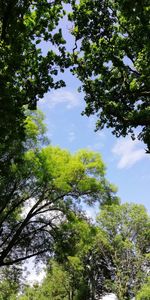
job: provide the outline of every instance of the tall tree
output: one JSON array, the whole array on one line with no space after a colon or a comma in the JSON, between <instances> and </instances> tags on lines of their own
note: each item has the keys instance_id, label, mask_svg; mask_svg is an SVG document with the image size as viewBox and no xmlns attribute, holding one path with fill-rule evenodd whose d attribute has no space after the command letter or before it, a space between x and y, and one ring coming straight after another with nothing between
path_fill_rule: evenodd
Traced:
<instances>
[{"instance_id":1,"label":"tall tree","mask_svg":"<svg viewBox=\"0 0 150 300\"><path fill-rule=\"evenodd\" d=\"M96 129L102 129L105 125L113 129L113 133L117 136L125 136L130 132L134 139L134 129L139 128L138 138L143 141L147 146L147 151L150 151L150 69L150 45L149 38L150 34L149 17L150 6L148 0L140 1L118 0L119 1L105 0L81 0L79 1L72 1L72 8L73 12L70 15L70 20L74 22L74 27L71 33L75 36L76 46L73 53L73 60L74 64L73 71L81 81L83 90L85 94L86 107L84 112L88 117L92 114L96 114L98 119L96 125Z\"/></svg>"},{"instance_id":2,"label":"tall tree","mask_svg":"<svg viewBox=\"0 0 150 300\"><path fill-rule=\"evenodd\" d=\"M99 199L100 203L110 203L117 200L113 188L105 178L105 166L99 154L90 151L82 150L73 155L68 152L57 147L47 146L40 149L39 144L42 138L41 133L44 129L41 124L40 118L36 118L33 122L28 115L28 122L26 126L28 134L26 143L24 147L27 149L20 163L13 162L11 165L11 171L6 181L1 183L0 223L1 228L0 235L0 266L10 265L24 260L30 257L38 255L43 255L43 253L51 254L53 251L53 243L56 238L61 238L59 231L59 225L69 217L71 211L77 211L81 208L78 204L84 202L91 205Z\"/></svg>"}]
</instances>

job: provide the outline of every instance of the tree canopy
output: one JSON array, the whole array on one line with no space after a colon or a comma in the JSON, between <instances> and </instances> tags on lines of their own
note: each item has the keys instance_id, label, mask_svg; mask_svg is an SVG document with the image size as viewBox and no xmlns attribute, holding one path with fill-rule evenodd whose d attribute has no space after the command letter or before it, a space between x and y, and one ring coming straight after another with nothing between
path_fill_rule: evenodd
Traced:
<instances>
[{"instance_id":1,"label":"tree canopy","mask_svg":"<svg viewBox=\"0 0 150 300\"><path fill-rule=\"evenodd\" d=\"M76 45L74 49L73 56L74 65L73 72L82 81L82 88L85 94L86 107L84 113L88 116L95 113L97 117L96 129L102 129L105 125L113 129L113 133L117 136L125 136L130 132L133 138L137 133L134 129L138 128L138 138L143 141L147 146L147 151L150 151L150 67L150 58L149 54L150 50L150 40L149 42L150 30L149 16L150 8L149 1L133 1L123 0L119 1L105 0L83 0L79 1L72 1L72 13L70 13L70 20L75 23L72 33L75 37Z\"/></svg>"},{"instance_id":2,"label":"tree canopy","mask_svg":"<svg viewBox=\"0 0 150 300\"><path fill-rule=\"evenodd\" d=\"M26 132L27 139L24 147L26 150L20 162L12 162L9 175L1 184L0 224L1 225L0 238L0 243L1 247L0 254L0 266L9 265L19 262L33 256L40 255L53 252L53 242L58 238L62 239L59 230L59 225L63 223L69 216L72 211L80 211L80 206L84 203L91 205L98 201L102 204L107 203L118 202L114 187L105 179L105 166L99 154L91 151L81 150L74 154L70 154L68 150L63 150L58 147L54 147L49 145L41 148L39 144L44 138L44 128L41 121L41 114L35 114L27 117Z\"/></svg>"}]
</instances>

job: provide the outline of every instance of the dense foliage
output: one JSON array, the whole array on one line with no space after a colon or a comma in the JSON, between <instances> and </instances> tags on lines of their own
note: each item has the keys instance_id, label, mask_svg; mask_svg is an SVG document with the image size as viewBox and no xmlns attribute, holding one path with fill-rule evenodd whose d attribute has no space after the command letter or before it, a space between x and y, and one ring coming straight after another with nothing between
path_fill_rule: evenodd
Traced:
<instances>
[{"instance_id":1,"label":"dense foliage","mask_svg":"<svg viewBox=\"0 0 150 300\"><path fill-rule=\"evenodd\" d=\"M3 164L10 161L10 159L17 159L18 154L21 150L21 142L24 138L24 120L25 116L23 106L26 105L31 109L35 109L38 100L43 97L48 90L55 89L64 86L64 81L56 78L57 73L64 71L64 68L68 67L68 57L65 51L65 41L62 36L62 32L59 26L59 20L63 17L64 13L61 0L56 0L52 1L42 0L35 1L29 0L2 0L0 3L0 121L0 161L2 164L0 171L4 174ZM46 49L43 53L42 46L45 46Z\"/></svg>"},{"instance_id":2,"label":"dense foliage","mask_svg":"<svg viewBox=\"0 0 150 300\"><path fill-rule=\"evenodd\" d=\"M52 253L54 240L61 237L59 230L59 226L69 215L71 211L80 211L80 203L84 203L91 205L98 201L103 204L118 201L115 195L113 186L109 184L105 178L105 166L99 154L90 151L82 150L72 155L67 151L56 147L48 146L40 148L39 143L44 140L44 128L41 121L41 115L39 115L27 116L26 133L26 142L24 146L25 152L20 163L16 163L12 162L9 176L1 184L0 224L1 228L0 235L0 243L1 247L0 254L0 266L10 265L36 255L43 255L44 252Z\"/></svg>"},{"instance_id":3,"label":"dense foliage","mask_svg":"<svg viewBox=\"0 0 150 300\"><path fill-rule=\"evenodd\" d=\"M143 141L147 146L147 150L150 151L150 69L150 42L149 38L150 34L150 22L149 18L150 6L147 0L141 1L117 0L119 1L105 0L82 0L78 1L72 1L72 7L73 11L70 15L70 20L74 21L74 28L71 33L75 36L76 44L73 55L74 65L73 71L81 81L83 89L85 93L86 108L84 113L88 116L92 114L96 114L98 118L96 129L102 128L106 125L108 127L113 128L113 133L117 136L125 136L130 132L134 138L135 129L139 126L138 131L138 138Z\"/></svg>"}]
</instances>

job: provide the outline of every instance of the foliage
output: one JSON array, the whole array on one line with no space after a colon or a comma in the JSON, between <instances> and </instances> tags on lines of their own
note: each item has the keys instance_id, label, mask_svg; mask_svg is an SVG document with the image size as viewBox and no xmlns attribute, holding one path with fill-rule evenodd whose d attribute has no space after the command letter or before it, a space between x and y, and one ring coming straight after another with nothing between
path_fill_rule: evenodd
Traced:
<instances>
[{"instance_id":1,"label":"foliage","mask_svg":"<svg viewBox=\"0 0 150 300\"><path fill-rule=\"evenodd\" d=\"M34 112L30 112L30 111L26 109L25 113L26 117L25 122L25 130L26 140L23 145L23 147L21 147L15 148L16 152L15 155L11 152L10 147L7 152L5 152L4 162L2 157L3 165L1 169L2 173L0 173L0 190L1 208L6 205L7 197L6 198L7 193L7 189L9 190L8 186L9 188L10 183L16 180L15 178L17 170L17 169L21 169L23 164L24 164L23 159L25 152L30 149L34 149L35 150L48 143L48 140L45 134L46 134L46 127L43 122L44 117L42 113L38 109ZM16 138L16 145L18 141Z\"/></svg>"},{"instance_id":2,"label":"foliage","mask_svg":"<svg viewBox=\"0 0 150 300\"><path fill-rule=\"evenodd\" d=\"M146 212L145 208L141 205L133 204L123 204L119 206L119 205L106 206L102 209L98 218L98 223L100 227L100 230L103 230L109 243L109 252L111 256L111 261L109 261L109 266L111 274L111 281L106 281L106 285L111 286L111 292L113 292L117 295L119 300L130 299L135 296L137 292L144 282L147 276L147 272L149 268L149 250L150 228L150 219ZM101 242L97 244L101 248Z\"/></svg>"},{"instance_id":3,"label":"foliage","mask_svg":"<svg viewBox=\"0 0 150 300\"><path fill-rule=\"evenodd\" d=\"M25 141L23 145L24 149L24 152L31 149L38 149L44 146L44 145L48 145L50 142L47 137L46 135L47 131L47 128L44 122L44 114L38 109L35 111L31 111L27 109L26 108L25 113L26 118L24 123L25 135Z\"/></svg>"},{"instance_id":4,"label":"foliage","mask_svg":"<svg viewBox=\"0 0 150 300\"><path fill-rule=\"evenodd\" d=\"M120 0L116 1L108 0L81 0L79 1L72 1L72 12L69 17L72 22L74 22L74 27L72 31L76 42L72 57L74 65L73 72L81 80L85 94L86 107L84 113L88 116L96 113L98 120L96 126L97 129L102 129L105 125L113 129L113 133L117 136L125 136L130 132L134 139L134 129L140 126L138 138L143 141L147 146L147 151L150 151L150 92L149 88L150 84L150 58L149 54L150 48L149 35L150 37L149 14L150 8L149 1L136 1Z\"/></svg>"},{"instance_id":5,"label":"foliage","mask_svg":"<svg viewBox=\"0 0 150 300\"><path fill-rule=\"evenodd\" d=\"M119 300L128 300L135 296L137 292L144 282L147 277L149 266L149 249L150 227L150 220L143 205L131 204L118 205L116 202L111 204L102 206L97 220L97 224L92 226L87 221L77 220L74 224L73 220L69 223L68 227L70 231L70 235L65 233L67 232L64 226L64 242L66 247L62 248L61 256L56 256L68 272L69 279L71 277L72 291L74 287L74 299L98 299L107 293L115 293L118 297ZM66 248L68 257L66 261L63 253L66 253ZM76 231L76 235L74 234L74 230ZM65 243L67 239L69 243ZM69 246L72 245L73 249Z\"/></svg>"},{"instance_id":6,"label":"foliage","mask_svg":"<svg viewBox=\"0 0 150 300\"><path fill-rule=\"evenodd\" d=\"M69 64L69 59L65 49L65 43L59 23L59 21L65 14L61 0L47 1L49 0L40 0L36 1L30 0L15 1L9 0L2 0L0 4L0 55L1 59L0 64L0 98L1 102L0 107L0 145L1 143L0 151L1 163L4 164L9 151L9 161L12 157L16 157L21 148L21 142L25 139L24 126L25 115L23 106L27 105L29 109L35 109L37 101L44 96L45 93L51 89L55 89L65 85L64 81L58 78L55 80L57 74L64 71ZM42 46L46 47L47 51L42 52Z\"/></svg>"},{"instance_id":7,"label":"foliage","mask_svg":"<svg viewBox=\"0 0 150 300\"><path fill-rule=\"evenodd\" d=\"M24 291L21 295L17 296L17 300L19 299L20 300L26 300L30 299L35 300L39 299L40 300L46 300L46 297L45 299L41 297L40 298L40 294L38 290L38 286L35 284L36 285L31 286L33 287L26 285L25 284Z\"/></svg>"},{"instance_id":8,"label":"foliage","mask_svg":"<svg viewBox=\"0 0 150 300\"><path fill-rule=\"evenodd\" d=\"M105 166L99 154L85 150L81 150L72 155L67 151L56 147L48 146L40 148L39 144L44 138L43 134L45 130L43 126L40 114L34 115L32 120L28 115L26 128L27 132L27 139L24 147L27 149L21 159L20 163L12 162L9 176L5 178L5 182L1 181L1 191L0 224L1 228L0 235L0 243L1 247L0 256L0 266L9 265L22 261L33 256L43 257L43 254L51 255L53 251L54 242L58 237L61 241L60 225L68 219L72 211L76 212L80 211L80 204L85 203L92 205L97 201L104 203L117 200L112 187L105 179Z\"/></svg>"}]
</instances>

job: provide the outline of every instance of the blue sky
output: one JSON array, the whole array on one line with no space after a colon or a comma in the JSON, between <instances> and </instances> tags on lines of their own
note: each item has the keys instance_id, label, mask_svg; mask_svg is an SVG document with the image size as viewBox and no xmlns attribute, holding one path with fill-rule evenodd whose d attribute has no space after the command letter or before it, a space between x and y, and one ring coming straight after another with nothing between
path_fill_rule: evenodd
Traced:
<instances>
[{"instance_id":1,"label":"blue sky","mask_svg":"<svg viewBox=\"0 0 150 300\"><path fill-rule=\"evenodd\" d=\"M46 123L48 127L48 135L51 141L52 145L57 145L70 151L74 152L82 148L90 149L101 153L103 159L107 168L107 179L118 187L118 194L121 198L123 202L134 202L144 204L150 212L149 197L150 185L150 155L145 154L145 145L138 141L132 141L130 137L124 138L117 138L111 134L111 130L107 129L101 130L103 131L94 132L96 116L87 117L85 116L80 116L85 106L84 97L83 93L78 93L77 89L80 85L80 82L67 70L64 75L66 83L66 87L55 91L52 91L45 95L44 99L39 102L39 108L45 113L46 119Z\"/></svg>"}]
</instances>

